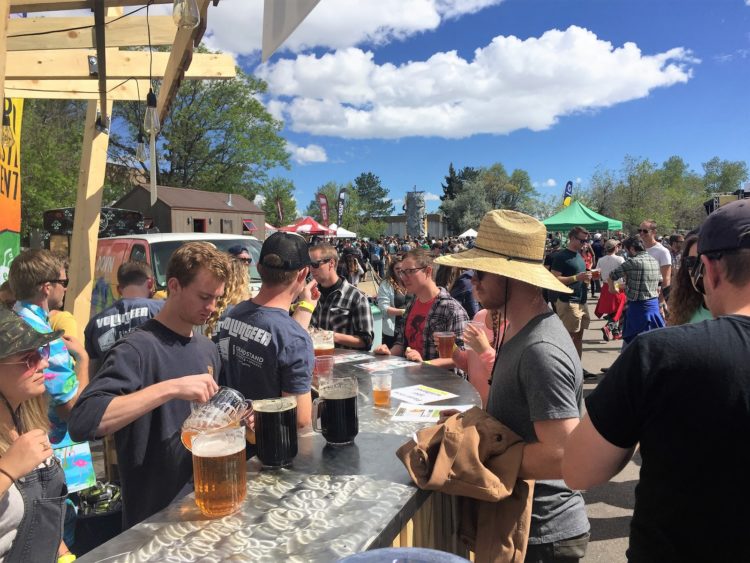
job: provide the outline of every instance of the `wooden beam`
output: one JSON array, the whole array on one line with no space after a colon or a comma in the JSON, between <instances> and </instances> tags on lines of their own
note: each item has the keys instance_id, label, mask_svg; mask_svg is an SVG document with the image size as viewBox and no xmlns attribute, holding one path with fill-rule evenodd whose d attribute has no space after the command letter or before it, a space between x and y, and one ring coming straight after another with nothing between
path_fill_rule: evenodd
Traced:
<instances>
[{"instance_id":1,"label":"wooden beam","mask_svg":"<svg viewBox=\"0 0 750 563\"><path fill-rule=\"evenodd\" d=\"M98 99L99 95L96 80L70 80L66 81L56 80L7 80L5 84L6 96L11 97L31 99L60 99L93 100ZM137 80L138 84L133 80L124 81L120 80L108 80L107 85L108 92L106 97L110 100L131 101L144 100L149 87L149 80Z\"/></svg>"},{"instance_id":2,"label":"wooden beam","mask_svg":"<svg viewBox=\"0 0 750 563\"><path fill-rule=\"evenodd\" d=\"M38 18L13 18L8 21L8 51L62 49L90 49L96 47L93 17L42 17ZM106 18L106 28L107 42L106 47L144 46L149 44L146 17L133 15L114 21L110 18ZM175 39L177 28L170 16L150 16L151 45L171 45ZM63 32L58 30L76 28L90 25L91 27ZM55 31L45 35L33 35L48 31Z\"/></svg>"},{"instance_id":3,"label":"wooden beam","mask_svg":"<svg viewBox=\"0 0 750 563\"><path fill-rule=\"evenodd\" d=\"M4 87L6 69L7 47L7 31L9 19L9 3L6 1L0 5L0 18L2 18L2 22L0 22L0 100L3 100L5 96Z\"/></svg>"},{"instance_id":4,"label":"wooden beam","mask_svg":"<svg viewBox=\"0 0 750 563\"><path fill-rule=\"evenodd\" d=\"M96 56L96 51L82 49L78 50L48 51L16 51L8 53L5 75L7 80L53 79L96 79L89 74L88 56ZM107 54L107 79L123 79L128 78L149 79L149 52L118 51ZM197 53L193 55L191 64L184 77L188 79L227 79L236 77L236 66L232 56L225 54L205 54ZM153 52L153 78L160 78L165 75L170 53Z\"/></svg>"},{"instance_id":5,"label":"wooden beam","mask_svg":"<svg viewBox=\"0 0 750 563\"><path fill-rule=\"evenodd\" d=\"M206 22L208 7L210 0L197 0L198 7L201 14L201 25L196 29L178 29L172 48L168 64L159 91L157 101L157 110L161 124L165 119L170 105L178 89L185 70L190 66L194 44L198 44L206 27Z\"/></svg>"},{"instance_id":6,"label":"wooden beam","mask_svg":"<svg viewBox=\"0 0 750 563\"><path fill-rule=\"evenodd\" d=\"M88 102L77 191L76 208L71 244L70 262L76 266L69 271L70 280L65 301L65 310L72 312L79 327L84 327L88 322L90 315L91 298L94 278L94 266L98 235L100 213L106 165L109 136L99 131L95 126L98 107L98 103L93 100ZM112 101L104 111L110 115L112 110Z\"/></svg>"},{"instance_id":7,"label":"wooden beam","mask_svg":"<svg viewBox=\"0 0 750 563\"><path fill-rule=\"evenodd\" d=\"M11 0L10 4L12 13L28 13L50 11L78 10L91 8L91 0ZM102 0L106 8L117 6L129 7L134 6L141 6L145 4L145 0ZM174 0L153 0L152 4L171 4Z\"/></svg>"},{"instance_id":8,"label":"wooden beam","mask_svg":"<svg viewBox=\"0 0 750 563\"><path fill-rule=\"evenodd\" d=\"M107 76L107 68L106 64L107 60L105 15L105 8L101 2L94 2L94 18L96 26L94 30L97 55L98 77L99 103L100 111L99 126L109 129L109 118L110 114L107 110L107 93L108 89Z\"/></svg>"}]
</instances>

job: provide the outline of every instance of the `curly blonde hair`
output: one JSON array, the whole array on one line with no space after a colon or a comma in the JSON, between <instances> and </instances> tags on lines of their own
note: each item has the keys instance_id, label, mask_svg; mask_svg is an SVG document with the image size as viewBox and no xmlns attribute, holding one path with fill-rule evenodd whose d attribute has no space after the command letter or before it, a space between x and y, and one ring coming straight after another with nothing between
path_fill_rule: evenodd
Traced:
<instances>
[{"instance_id":1,"label":"curly blonde hair","mask_svg":"<svg viewBox=\"0 0 750 563\"><path fill-rule=\"evenodd\" d=\"M219 320L229 306L245 301L251 297L249 272L247 264L238 259L231 259L229 262L228 275L226 281L223 295L218 299L216 309L211 315L206 323L205 335L209 336L213 335Z\"/></svg>"}]
</instances>

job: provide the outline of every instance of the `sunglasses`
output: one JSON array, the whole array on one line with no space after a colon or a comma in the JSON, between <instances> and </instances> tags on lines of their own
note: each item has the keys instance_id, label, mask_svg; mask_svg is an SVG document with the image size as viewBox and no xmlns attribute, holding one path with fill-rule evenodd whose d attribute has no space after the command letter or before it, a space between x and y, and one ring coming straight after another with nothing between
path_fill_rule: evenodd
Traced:
<instances>
[{"instance_id":1,"label":"sunglasses","mask_svg":"<svg viewBox=\"0 0 750 563\"><path fill-rule=\"evenodd\" d=\"M577 238L578 241L582 243L586 243L590 241L590 239L589 238L585 238L581 239L582 238Z\"/></svg>"},{"instance_id":2,"label":"sunglasses","mask_svg":"<svg viewBox=\"0 0 750 563\"><path fill-rule=\"evenodd\" d=\"M638 232L644 234L648 233L651 231L648 229L638 229Z\"/></svg>"},{"instance_id":3,"label":"sunglasses","mask_svg":"<svg viewBox=\"0 0 750 563\"><path fill-rule=\"evenodd\" d=\"M27 354L22 361L12 362L0 362L0 365L16 365L25 364L28 370L35 369L43 361L48 359L50 355L50 348L49 343L40 348Z\"/></svg>"},{"instance_id":4,"label":"sunglasses","mask_svg":"<svg viewBox=\"0 0 750 563\"><path fill-rule=\"evenodd\" d=\"M316 261L312 261L310 265L311 265L312 268L316 269L320 267L322 265L326 263L331 261L330 257L329 259L324 259Z\"/></svg>"},{"instance_id":5,"label":"sunglasses","mask_svg":"<svg viewBox=\"0 0 750 563\"><path fill-rule=\"evenodd\" d=\"M244 263L249 264L253 261L252 260L251 258L236 258L234 259Z\"/></svg>"},{"instance_id":6,"label":"sunglasses","mask_svg":"<svg viewBox=\"0 0 750 563\"><path fill-rule=\"evenodd\" d=\"M697 257L688 257L690 258L694 258L696 262L695 262L690 270L690 277L692 285L695 290L701 294L705 295L705 288L703 280L704 270L704 265L699 256Z\"/></svg>"},{"instance_id":7,"label":"sunglasses","mask_svg":"<svg viewBox=\"0 0 750 563\"><path fill-rule=\"evenodd\" d=\"M69 279L54 279L52 280L46 280L41 283L52 283L62 285L63 288L67 288L69 283Z\"/></svg>"}]
</instances>

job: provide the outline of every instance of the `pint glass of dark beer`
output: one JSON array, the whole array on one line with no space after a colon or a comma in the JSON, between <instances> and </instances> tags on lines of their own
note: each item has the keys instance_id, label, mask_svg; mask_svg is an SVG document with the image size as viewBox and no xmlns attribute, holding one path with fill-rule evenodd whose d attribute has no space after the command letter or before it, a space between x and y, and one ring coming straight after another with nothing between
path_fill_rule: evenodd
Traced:
<instances>
[{"instance_id":1,"label":"pint glass of dark beer","mask_svg":"<svg viewBox=\"0 0 750 563\"><path fill-rule=\"evenodd\" d=\"M246 495L245 433L243 428L238 426L197 434L192 439L192 445L195 497L196 503L203 514L213 517L225 516L238 510Z\"/></svg>"},{"instance_id":2,"label":"pint glass of dark beer","mask_svg":"<svg viewBox=\"0 0 750 563\"><path fill-rule=\"evenodd\" d=\"M287 466L291 464L298 451L297 430L297 405L295 397L283 397L279 398L252 401L252 408L254 413L256 446L256 454L265 468L277 468Z\"/></svg>"},{"instance_id":3,"label":"pint glass of dark beer","mask_svg":"<svg viewBox=\"0 0 750 563\"><path fill-rule=\"evenodd\" d=\"M358 433L357 397L358 389L356 377L348 376L333 376L319 379L319 398L313 402L312 421L314 431L322 433L327 442L332 445L344 445L353 443L355 437Z\"/></svg>"}]
</instances>

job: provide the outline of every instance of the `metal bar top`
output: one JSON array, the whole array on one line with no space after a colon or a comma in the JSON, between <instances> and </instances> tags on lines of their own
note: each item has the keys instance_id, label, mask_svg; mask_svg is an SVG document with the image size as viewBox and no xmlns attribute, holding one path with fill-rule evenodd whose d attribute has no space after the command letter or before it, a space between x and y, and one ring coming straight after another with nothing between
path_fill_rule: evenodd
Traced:
<instances>
[{"instance_id":1,"label":"metal bar top","mask_svg":"<svg viewBox=\"0 0 750 563\"><path fill-rule=\"evenodd\" d=\"M392 357L358 353L360 359L348 362L354 352L336 350L335 374L357 375L359 385L358 408L360 430L353 445L336 447L327 445L321 435L308 432L299 435L299 452L290 468L263 471L256 457L248 460L247 497L239 511L223 518L209 519L200 513L191 494L78 559L81 563L105 561L131 562L214 561L332 561L364 550L389 546L403 526L414 514L430 493L416 489L395 453L396 449L425 423L391 422L395 401L390 409L373 408L370 372L358 366L388 360ZM393 389L422 383L456 394L456 398L431 404L481 404L479 395L469 383L449 370L422 364L393 368Z\"/></svg>"}]
</instances>

